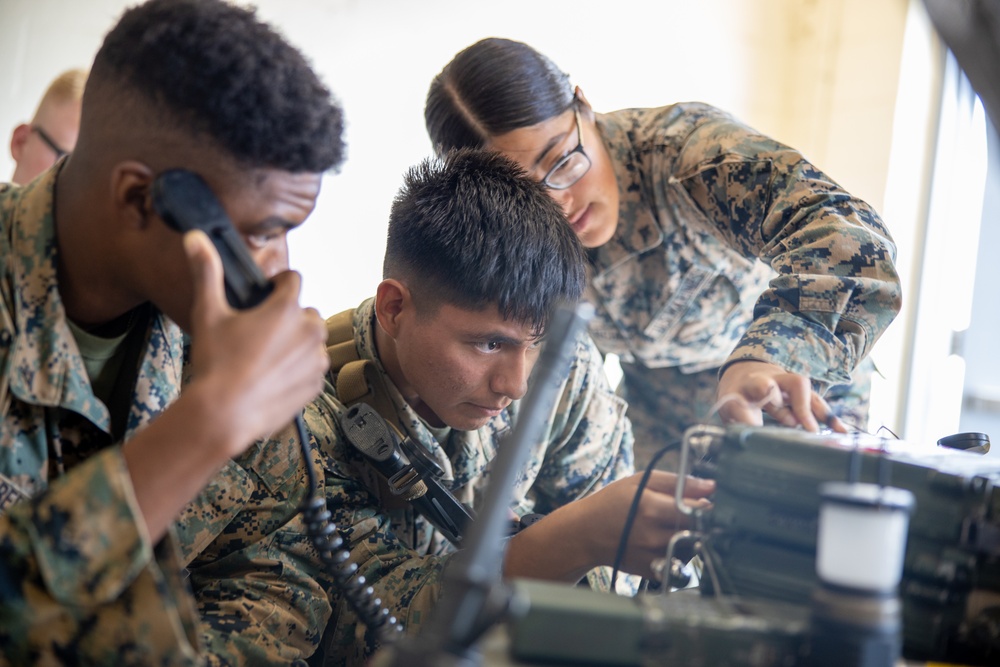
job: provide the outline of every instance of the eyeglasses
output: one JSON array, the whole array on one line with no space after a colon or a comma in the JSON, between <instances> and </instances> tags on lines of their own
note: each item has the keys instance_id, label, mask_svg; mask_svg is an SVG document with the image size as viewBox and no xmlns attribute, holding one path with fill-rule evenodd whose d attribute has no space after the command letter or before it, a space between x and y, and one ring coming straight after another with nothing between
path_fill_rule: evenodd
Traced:
<instances>
[{"instance_id":1,"label":"eyeglasses","mask_svg":"<svg viewBox=\"0 0 1000 667\"><path fill-rule=\"evenodd\" d=\"M57 160L68 154L71 152L62 148L40 127L36 125L32 125L31 128L39 137L55 154Z\"/></svg>"},{"instance_id":2,"label":"eyeglasses","mask_svg":"<svg viewBox=\"0 0 1000 667\"><path fill-rule=\"evenodd\" d=\"M579 108L574 102L574 109L578 138L578 145L569 153L561 159L547 172L542 181L545 186L554 190L561 190L569 188L581 179L588 171L592 164L584 149Z\"/></svg>"}]
</instances>

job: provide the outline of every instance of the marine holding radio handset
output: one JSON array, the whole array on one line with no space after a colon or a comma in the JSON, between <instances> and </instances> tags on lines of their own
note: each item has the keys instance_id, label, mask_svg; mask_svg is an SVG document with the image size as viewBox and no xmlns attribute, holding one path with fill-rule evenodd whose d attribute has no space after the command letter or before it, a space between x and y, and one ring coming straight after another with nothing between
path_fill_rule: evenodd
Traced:
<instances>
[{"instance_id":1,"label":"marine holding radio handset","mask_svg":"<svg viewBox=\"0 0 1000 667\"><path fill-rule=\"evenodd\" d=\"M273 285L262 273L208 185L194 172L174 168L159 175L152 185L152 201L155 212L170 226L182 233L192 230L202 230L213 243L222 261L227 299L234 308L249 308L258 304L272 292ZM300 413L295 418L295 426L309 480L308 500L302 509L307 529L317 551L343 594L367 626L378 634L381 640L390 641L402 628L381 604L362 575L356 575L357 566L350 559L350 554L342 548L343 540L339 537L323 498L317 496L317 483L311 462L310 442Z\"/></svg>"}]
</instances>

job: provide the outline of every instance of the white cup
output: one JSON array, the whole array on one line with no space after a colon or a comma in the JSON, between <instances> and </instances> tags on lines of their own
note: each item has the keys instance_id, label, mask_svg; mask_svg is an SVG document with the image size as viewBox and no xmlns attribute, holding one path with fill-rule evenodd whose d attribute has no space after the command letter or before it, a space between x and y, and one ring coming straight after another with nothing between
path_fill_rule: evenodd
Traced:
<instances>
[{"instance_id":1,"label":"white cup","mask_svg":"<svg viewBox=\"0 0 1000 667\"><path fill-rule=\"evenodd\" d=\"M820 486L822 504L820 509L816 567L820 579L825 583L861 591L891 593L898 587L902 573L909 517L915 502L913 494L905 489L862 483L829 482Z\"/></svg>"}]
</instances>

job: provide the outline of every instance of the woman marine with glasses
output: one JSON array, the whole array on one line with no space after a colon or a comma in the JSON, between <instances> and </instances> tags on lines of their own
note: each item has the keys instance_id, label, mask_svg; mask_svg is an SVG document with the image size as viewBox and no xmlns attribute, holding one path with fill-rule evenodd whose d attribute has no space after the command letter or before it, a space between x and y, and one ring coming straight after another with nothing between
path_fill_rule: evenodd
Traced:
<instances>
[{"instance_id":1,"label":"woman marine with glasses","mask_svg":"<svg viewBox=\"0 0 1000 667\"><path fill-rule=\"evenodd\" d=\"M524 43L490 37L463 50L432 80L425 107L426 127L437 152L459 147L488 147L507 154L548 187L588 252L590 263L587 297L598 309L589 331L602 351L620 356L624 379L618 391L627 399L636 435L636 464L643 468L658 449L679 441L686 427L720 417L731 422L761 423L763 411L782 424L816 431L822 423L838 431L866 426L871 365L866 356L900 308L900 283L894 266L895 246L881 219L870 206L850 195L796 151L752 130L721 110L699 102L598 114L554 62Z\"/></svg>"}]
</instances>

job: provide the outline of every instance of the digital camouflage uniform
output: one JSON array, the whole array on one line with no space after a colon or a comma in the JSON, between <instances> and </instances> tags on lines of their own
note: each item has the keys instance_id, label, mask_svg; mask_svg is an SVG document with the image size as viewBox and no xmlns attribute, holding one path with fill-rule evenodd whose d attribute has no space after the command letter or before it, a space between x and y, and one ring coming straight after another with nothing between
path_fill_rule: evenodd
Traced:
<instances>
[{"instance_id":1,"label":"digital camouflage uniform","mask_svg":"<svg viewBox=\"0 0 1000 667\"><path fill-rule=\"evenodd\" d=\"M68 327L57 286L52 201L54 170L25 188L0 184L0 256L3 262L2 309L0 324L0 402L3 412L0 440L0 473L4 487L3 513L0 517L0 655L6 664L59 664L77 660L109 664L151 664L155 655L166 664L190 664L195 660L197 619L173 538L150 544L119 446L111 446L109 411L94 395L74 339ZM179 330L158 316L145 323L149 339L137 378L126 434L130 435L165 408L177 395L181 370Z\"/></svg>"},{"instance_id":2,"label":"digital camouflage uniform","mask_svg":"<svg viewBox=\"0 0 1000 667\"><path fill-rule=\"evenodd\" d=\"M376 594L411 634L418 632L439 595L441 574L454 548L407 504L381 494L375 473L345 438L338 422L346 407L338 400L335 387L329 383L322 396L306 410L306 423L325 459L325 499L360 571L374 587ZM547 513L633 472L630 429L623 401L610 391L597 350L589 340L581 342L543 438L534 447L512 493L515 514ZM361 359L374 359L396 409L396 427L419 443L444 471L442 480L460 501L479 507L499 443L512 427L521 407L517 401L475 432L430 427L405 403L379 362L374 349L374 300L368 300L354 311L354 342ZM350 606L333 591L334 608L324 645L328 650L326 664L361 664L372 647L365 642L364 631ZM607 587L608 572L592 573L591 585Z\"/></svg>"},{"instance_id":3,"label":"digital camouflage uniform","mask_svg":"<svg viewBox=\"0 0 1000 667\"><path fill-rule=\"evenodd\" d=\"M56 253L52 209L56 168L24 188L0 184L0 252L2 271L0 322L0 551L0 664L111 664L115 665L286 664L313 650L330 609L324 592L310 576L300 576L295 555L303 541L278 530L295 513L304 494L304 470L298 452L270 439L251 448L237 463L230 463L188 509L179 527L154 546L146 532L119 446L112 441L108 409L94 395L73 335L68 327L56 280ZM180 329L150 308L146 320L134 324L145 334L125 432L127 440L175 399L181 386L182 354ZM210 622L199 626L198 611ZM199 598L191 596L187 574Z\"/></svg>"},{"instance_id":4,"label":"digital camouflage uniform","mask_svg":"<svg viewBox=\"0 0 1000 667\"><path fill-rule=\"evenodd\" d=\"M767 361L808 377L848 424L865 427L871 366L866 355L900 309L900 284L894 265L895 245L876 211L844 190L795 151L748 128L724 112L699 102L647 109L629 109L595 116L614 168L620 196L618 228L610 242L588 251L591 263L586 297L598 307L590 331L601 352L620 355L624 377L618 392L627 400L636 440L636 466L641 470L659 447L678 441L688 425L710 421L720 371L733 361L748 359Z\"/></svg>"},{"instance_id":5,"label":"digital camouflage uniform","mask_svg":"<svg viewBox=\"0 0 1000 667\"><path fill-rule=\"evenodd\" d=\"M274 436L255 443L244 454L224 468L181 515L175 528L183 561L186 565L202 625L201 642L208 664L246 665L302 665L317 647L330 612L330 604L317 568L318 559L299 517L308 492L307 475L297 441ZM319 470L319 456L312 455L313 470Z\"/></svg>"}]
</instances>

